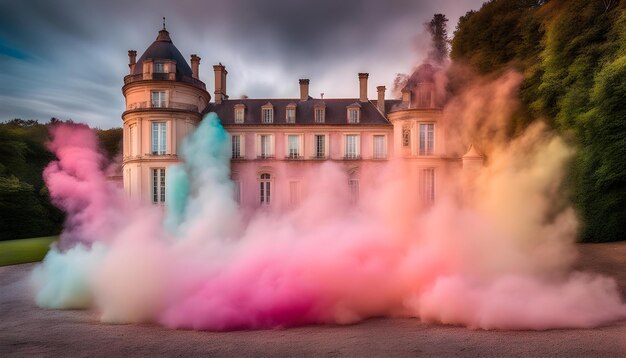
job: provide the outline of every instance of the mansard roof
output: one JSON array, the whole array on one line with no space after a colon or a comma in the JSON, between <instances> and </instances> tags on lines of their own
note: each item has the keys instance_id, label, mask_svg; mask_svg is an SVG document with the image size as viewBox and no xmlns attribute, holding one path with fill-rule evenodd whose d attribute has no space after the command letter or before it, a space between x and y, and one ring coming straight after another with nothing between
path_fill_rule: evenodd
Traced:
<instances>
[{"instance_id":1,"label":"mansard roof","mask_svg":"<svg viewBox=\"0 0 626 358\"><path fill-rule=\"evenodd\" d=\"M244 104L246 108L244 120L243 124L256 125L280 125L285 124L294 125L286 122L286 109L289 104L296 104L296 119L295 124L311 124L320 125L320 123L315 123L314 110L319 101L315 100L300 101L300 99L291 98L289 99L236 99L226 100L219 104L212 103L209 107L208 111L216 112L224 125L234 124L234 107L238 104ZM361 102L361 114L358 124L348 124L347 119L346 108L350 105L360 100L357 98L350 98L332 99L324 98L324 102L326 107L325 120L323 124L356 126L360 125L389 125L390 123L385 116L378 111L375 100L366 102ZM274 119L272 124L266 124L261 122L261 108L270 101L274 107ZM401 101L397 100L386 100L385 105L387 113L395 105Z\"/></svg>"}]
</instances>

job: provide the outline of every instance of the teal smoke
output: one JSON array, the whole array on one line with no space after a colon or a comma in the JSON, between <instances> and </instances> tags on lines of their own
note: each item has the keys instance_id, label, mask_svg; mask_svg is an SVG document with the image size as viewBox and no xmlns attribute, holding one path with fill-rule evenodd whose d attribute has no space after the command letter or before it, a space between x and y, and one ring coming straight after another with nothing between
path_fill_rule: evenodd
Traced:
<instances>
[{"instance_id":1,"label":"teal smoke","mask_svg":"<svg viewBox=\"0 0 626 358\"><path fill-rule=\"evenodd\" d=\"M236 206L232 200L234 187L230 177L230 136L222 126L218 117L215 113L211 112L205 116L197 128L185 140L181 148L181 158L184 164L172 166L168 169L167 175L166 196L167 208L165 226L170 232L177 233L181 226L196 219L206 206L225 206L225 211L217 210L223 213L236 212Z\"/></svg>"}]
</instances>

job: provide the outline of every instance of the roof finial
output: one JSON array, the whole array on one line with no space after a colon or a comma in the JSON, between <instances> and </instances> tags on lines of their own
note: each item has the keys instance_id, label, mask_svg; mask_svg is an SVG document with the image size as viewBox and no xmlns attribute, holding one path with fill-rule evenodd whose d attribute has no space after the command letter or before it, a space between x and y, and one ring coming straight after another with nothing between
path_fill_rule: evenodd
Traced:
<instances>
[{"instance_id":1,"label":"roof finial","mask_svg":"<svg viewBox=\"0 0 626 358\"><path fill-rule=\"evenodd\" d=\"M163 17L163 30L166 30L165 19L165 17Z\"/></svg>"},{"instance_id":2,"label":"roof finial","mask_svg":"<svg viewBox=\"0 0 626 358\"><path fill-rule=\"evenodd\" d=\"M323 101L324 94L325 93L320 93L320 97Z\"/></svg>"}]
</instances>

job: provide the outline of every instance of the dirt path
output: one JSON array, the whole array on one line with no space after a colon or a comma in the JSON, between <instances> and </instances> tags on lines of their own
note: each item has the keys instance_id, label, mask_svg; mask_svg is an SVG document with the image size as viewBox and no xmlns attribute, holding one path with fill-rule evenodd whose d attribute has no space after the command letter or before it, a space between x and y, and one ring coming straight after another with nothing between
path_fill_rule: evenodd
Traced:
<instances>
[{"instance_id":1,"label":"dirt path","mask_svg":"<svg viewBox=\"0 0 626 358\"><path fill-rule=\"evenodd\" d=\"M458 327L425 324L415 319L374 319L350 326L313 326L281 330L243 331L223 333L184 331L174 331L151 325L107 325L99 323L95 313L83 311L50 311L37 308L30 297L25 280L33 265L0 267L0 357L34 355L53 356L209 356L356 356L360 357L433 355L438 356L545 356L626 357L626 322L596 329L535 331L474 331ZM599 272L615 277L626 299L626 242L613 244L593 244L580 245L581 256L577 268Z\"/></svg>"}]
</instances>

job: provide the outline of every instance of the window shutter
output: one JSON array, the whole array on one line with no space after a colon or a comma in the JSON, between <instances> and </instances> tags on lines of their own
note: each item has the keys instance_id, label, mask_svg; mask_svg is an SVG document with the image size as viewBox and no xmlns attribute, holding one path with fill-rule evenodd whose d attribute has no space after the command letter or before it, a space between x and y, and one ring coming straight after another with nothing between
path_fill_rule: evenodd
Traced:
<instances>
[{"instance_id":1,"label":"window shutter","mask_svg":"<svg viewBox=\"0 0 626 358\"><path fill-rule=\"evenodd\" d=\"M290 155L289 150L289 135L290 134L286 133L283 135L284 147L284 151L285 157L289 156Z\"/></svg>"},{"instance_id":2,"label":"window shutter","mask_svg":"<svg viewBox=\"0 0 626 358\"><path fill-rule=\"evenodd\" d=\"M173 143L172 142L171 140L168 140L168 133L173 133L172 125L172 121L167 121L163 126L163 134L162 132L163 139L162 137L163 143L163 149L164 153L162 154L168 153L172 153L172 148L167 148L169 147L167 146L171 147Z\"/></svg>"},{"instance_id":3,"label":"window shutter","mask_svg":"<svg viewBox=\"0 0 626 358\"><path fill-rule=\"evenodd\" d=\"M386 158L388 157L388 153L387 152L388 148L387 139L387 135L384 135L382 141L382 149L383 157Z\"/></svg>"},{"instance_id":4,"label":"window shutter","mask_svg":"<svg viewBox=\"0 0 626 358\"><path fill-rule=\"evenodd\" d=\"M269 135L270 143L270 147L268 155L273 156L275 155L275 146L274 135Z\"/></svg>"},{"instance_id":5,"label":"window shutter","mask_svg":"<svg viewBox=\"0 0 626 358\"><path fill-rule=\"evenodd\" d=\"M329 158L329 145L330 139L328 134L326 134L325 136L324 134L324 139L325 153L324 153L326 158Z\"/></svg>"},{"instance_id":6,"label":"window shutter","mask_svg":"<svg viewBox=\"0 0 626 358\"><path fill-rule=\"evenodd\" d=\"M245 133L241 133L239 136L240 140L240 154L241 158L245 158Z\"/></svg>"}]
</instances>

